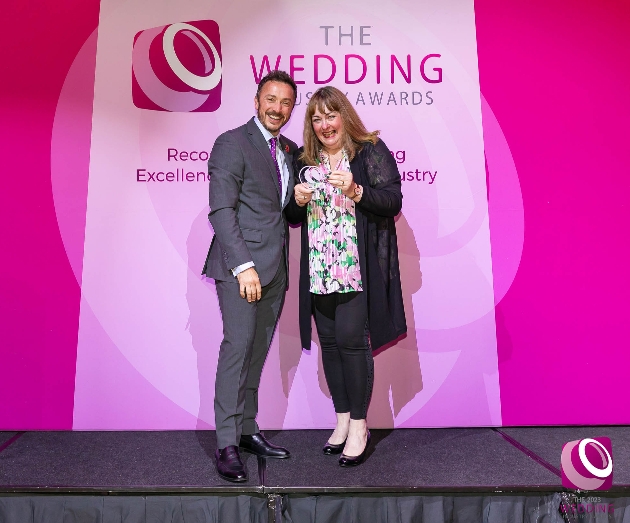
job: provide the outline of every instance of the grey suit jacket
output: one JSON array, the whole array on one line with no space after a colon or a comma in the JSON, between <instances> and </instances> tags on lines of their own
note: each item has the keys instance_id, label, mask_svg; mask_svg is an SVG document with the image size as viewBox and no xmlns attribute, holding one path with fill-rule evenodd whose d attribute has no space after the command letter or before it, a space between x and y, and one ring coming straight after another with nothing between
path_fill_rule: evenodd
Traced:
<instances>
[{"instance_id":1,"label":"grey suit jacket","mask_svg":"<svg viewBox=\"0 0 630 523\"><path fill-rule=\"evenodd\" d=\"M253 260L262 286L268 285L276 273L284 251L288 250L288 225L283 210L293 194L294 181L292 156L297 148L296 144L280 135L279 145L283 150L289 171L289 183L286 196L282 203L276 169L266 141L252 118L247 124L219 135L214 145L208 162L210 211L209 219L215 232L202 273L215 280L228 281L236 280L229 269Z\"/></svg>"}]
</instances>

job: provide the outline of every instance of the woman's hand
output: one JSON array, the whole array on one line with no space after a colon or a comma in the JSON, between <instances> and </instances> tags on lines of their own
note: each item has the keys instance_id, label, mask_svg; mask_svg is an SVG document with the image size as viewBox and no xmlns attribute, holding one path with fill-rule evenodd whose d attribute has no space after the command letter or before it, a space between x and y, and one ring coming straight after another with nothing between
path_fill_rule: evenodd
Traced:
<instances>
[{"instance_id":1,"label":"woman's hand","mask_svg":"<svg viewBox=\"0 0 630 523\"><path fill-rule=\"evenodd\" d=\"M303 207L311 201L314 190L311 186L305 183L301 183L294 186L294 194L295 200L299 207Z\"/></svg>"},{"instance_id":2,"label":"woman's hand","mask_svg":"<svg viewBox=\"0 0 630 523\"><path fill-rule=\"evenodd\" d=\"M355 189L356 185L354 182L352 173L350 172L335 170L328 177L328 182L335 187L339 188L344 195L352 200L355 196Z\"/></svg>"}]
</instances>

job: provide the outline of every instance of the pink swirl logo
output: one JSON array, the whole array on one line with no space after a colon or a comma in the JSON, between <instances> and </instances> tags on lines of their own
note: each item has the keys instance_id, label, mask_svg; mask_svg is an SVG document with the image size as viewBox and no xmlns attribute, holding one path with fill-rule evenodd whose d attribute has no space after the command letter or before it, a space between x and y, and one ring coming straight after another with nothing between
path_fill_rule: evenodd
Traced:
<instances>
[{"instance_id":1,"label":"pink swirl logo","mask_svg":"<svg viewBox=\"0 0 630 523\"><path fill-rule=\"evenodd\" d=\"M610 438L598 437L572 441L565 444L562 451L561 459L562 484L565 488L584 490L608 490L612 487L613 473L612 444Z\"/></svg>"},{"instance_id":2,"label":"pink swirl logo","mask_svg":"<svg viewBox=\"0 0 630 523\"><path fill-rule=\"evenodd\" d=\"M222 63L219 28L216 22L209 20L182 22L140 31L135 35L132 54L132 97L134 105L141 109L176 112L212 112L217 110L221 105Z\"/></svg>"}]
</instances>

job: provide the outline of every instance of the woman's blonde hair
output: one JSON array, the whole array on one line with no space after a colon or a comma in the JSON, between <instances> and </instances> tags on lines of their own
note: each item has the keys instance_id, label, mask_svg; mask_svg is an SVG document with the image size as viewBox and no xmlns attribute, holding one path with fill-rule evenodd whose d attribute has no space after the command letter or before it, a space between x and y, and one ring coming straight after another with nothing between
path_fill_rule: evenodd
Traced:
<instances>
[{"instance_id":1,"label":"woman's blonde hair","mask_svg":"<svg viewBox=\"0 0 630 523\"><path fill-rule=\"evenodd\" d=\"M322 115L328 112L338 112L342 120L345 132L342 138L344 147L350 161L354 158L355 154L361 150L362 144L366 142L377 143L379 131L368 132L356 111L346 96L338 88L327 86L319 89L312 95L307 106L305 115L303 139L304 143L304 150L299 159L308 165L317 165L319 152L322 147L313 129L312 118L317 108Z\"/></svg>"}]
</instances>

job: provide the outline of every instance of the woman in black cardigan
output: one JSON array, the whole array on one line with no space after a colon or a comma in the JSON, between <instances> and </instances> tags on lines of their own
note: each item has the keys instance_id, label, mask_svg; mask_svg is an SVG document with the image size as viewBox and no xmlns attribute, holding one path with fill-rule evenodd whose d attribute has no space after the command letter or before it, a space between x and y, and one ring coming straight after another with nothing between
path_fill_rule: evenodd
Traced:
<instances>
[{"instance_id":1,"label":"woman in black cardigan","mask_svg":"<svg viewBox=\"0 0 630 523\"><path fill-rule=\"evenodd\" d=\"M342 454L339 460L340 466L354 466L364 462L370 438L366 418L374 377L372 351L392 342L406 332L399 268L394 216L400 212L402 204L401 180L396 163L386 145L378 137L378 132L368 132L347 97L336 88L327 86L313 93L306 110L304 129L304 146L296 153L295 172L300 174L296 182L293 199L289 202L286 212L290 223L302 223L299 295L301 340L303 348L310 348L311 332L311 315L315 316L325 374L337 416L336 428L323 449L325 454Z\"/></svg>"}]
</instances>

